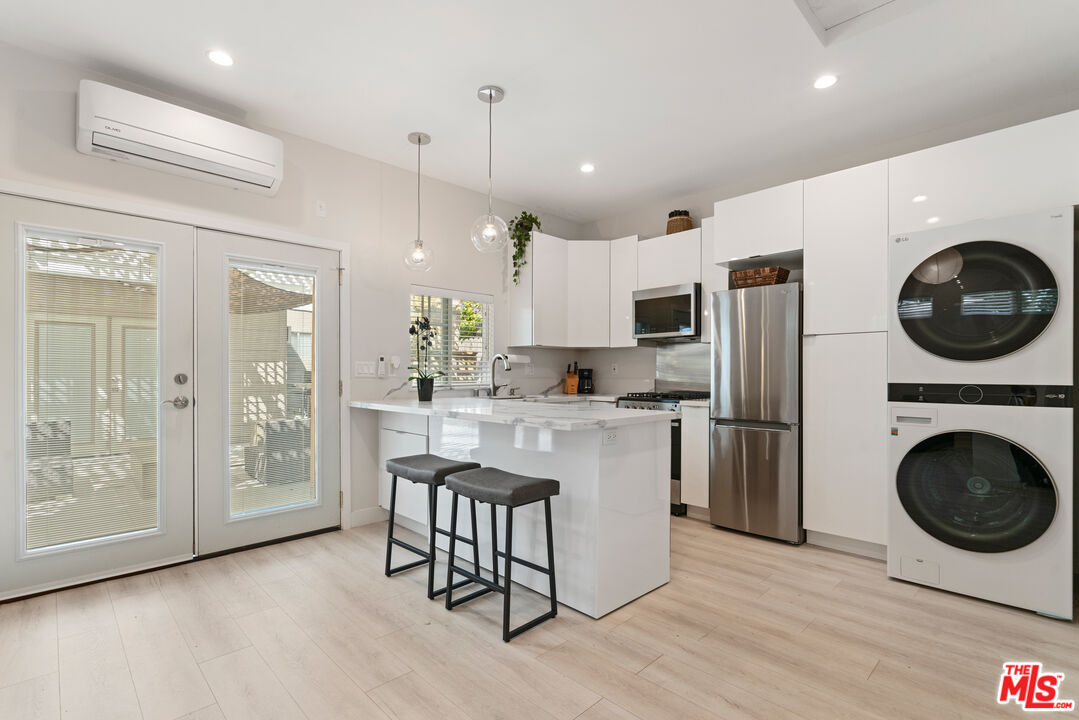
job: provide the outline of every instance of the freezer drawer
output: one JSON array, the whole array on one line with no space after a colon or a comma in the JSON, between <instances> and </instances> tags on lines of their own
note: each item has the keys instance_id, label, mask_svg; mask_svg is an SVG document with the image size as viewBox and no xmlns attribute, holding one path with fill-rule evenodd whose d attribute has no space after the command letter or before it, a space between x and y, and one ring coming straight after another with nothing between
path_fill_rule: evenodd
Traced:
<instances>
[{"instance_id":1,"label":"freezer drawer","mask_svg":"<svg viewBox=\"0 0 1079 720\"><path fill-rule=\"evenodd\" d=\"M711 522L716 525L796 543L804 541L801 517L800 435L798 426L751 427L727 425L713 422L710 452L710 494L709 503Z\"/></svg>"}]
</instances>

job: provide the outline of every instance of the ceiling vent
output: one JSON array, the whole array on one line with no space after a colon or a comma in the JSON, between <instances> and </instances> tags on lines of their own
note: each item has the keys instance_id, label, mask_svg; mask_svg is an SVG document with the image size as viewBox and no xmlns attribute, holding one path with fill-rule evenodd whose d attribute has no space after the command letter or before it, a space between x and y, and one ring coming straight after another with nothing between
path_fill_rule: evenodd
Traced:
<instances>
[{"instance_id":1,"label":"ceiling vent","mask_svg":"<svg viewBox=\"0 0 1079 720\"><path fill-rule=\"evenodd\" d=\"M793 0L822 43L826 45L843 35L873 27L905 14L934 0Z\"/></svg>"}]
</instances>

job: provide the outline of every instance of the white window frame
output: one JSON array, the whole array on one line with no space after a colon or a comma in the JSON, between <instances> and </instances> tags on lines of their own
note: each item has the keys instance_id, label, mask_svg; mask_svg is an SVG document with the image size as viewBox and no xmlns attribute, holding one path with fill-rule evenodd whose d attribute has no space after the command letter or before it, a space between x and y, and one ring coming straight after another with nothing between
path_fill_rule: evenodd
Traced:
<instances>
[{"instance_id":1,"label":"white window frame","mask_svg":"<svg viewBox=\"0 0 1079 720\"><path fill-rule=\"evenodd\" d=\"M453 383L451 375L435 378L435 388L442 390L456 390L488 387L490 378L490 362L493 355L494 296L488 294L416 285L411 285L409 301L410 325L416 318L411 316L412 296L424 296L454 300L476 302L487 306L482 334L483 348L480 363L480 381L475 383ZM412 364L414 343L409 342L408 365ZM452 348L449 359L452 365ZM441 331L439 337L444 337Z\"/></svg>"}]
</instances>

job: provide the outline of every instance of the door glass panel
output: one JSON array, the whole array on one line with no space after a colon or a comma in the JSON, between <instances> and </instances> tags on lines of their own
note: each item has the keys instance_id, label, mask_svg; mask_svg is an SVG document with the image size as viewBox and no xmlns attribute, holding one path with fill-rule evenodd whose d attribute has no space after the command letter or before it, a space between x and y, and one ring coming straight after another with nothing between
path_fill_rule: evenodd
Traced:
<instances>
[{"instance_id":1,"label":"door glass panel","mask_svg":"<svg viewBox=\"0 0 1079 720\"><path fill-rule=\"evenodd\" d=\"M24 236L25 327L24 372L26 415L22 482L25 519L24 550L30 551L155 529L159 527L158 479L158 252L135 244L47 232L27 231ZM136 325L140 334L118 348L116 329Z\"/></svg>"},{"instance_id":2,"label":"door glass panel","mask_svg":"<svg viewBox=\"0 0 1079 720\"><path fill-rule=\"evenodd\" d=\"M1052 272L1042 260L1023 248L999 241L979 241L960 244L934 254L913 270L901 289L897 309L902 327L912 340L927 351L941 357L963 361L976 361L997 358L1020 349L1038 337L1049 324L1057 306L1058 289Z\"/></svg>"},{"instance_id":3,"label":"door glass panel","mask_svg":"<svg viewBox=\"0 0 1079 720\"><path fill-rule=\"evenodd\" d=\"M315 276L311 273L278 267L231 264L229 271L229 515L233 517L317 501L318 497L315 469L313 403L315 347L314 308Z\"/></svg>"},{"instance_id":4,"label":"door glass panel","mask_svg":"<svg viewBox=\"0 0 1079 720\"><path fill-rule=\"evenodd\" d=\"M1055 516L1057 497L1052 481L1044 467L1024 449L997 436L975 432L950 432L931 437L918 443L902 460L897 473L897 491L905 511L926 532L949 545L976 552L1002 552L1017 549L1034 541L1048 529Z\"/></svg>"}]
</instances>

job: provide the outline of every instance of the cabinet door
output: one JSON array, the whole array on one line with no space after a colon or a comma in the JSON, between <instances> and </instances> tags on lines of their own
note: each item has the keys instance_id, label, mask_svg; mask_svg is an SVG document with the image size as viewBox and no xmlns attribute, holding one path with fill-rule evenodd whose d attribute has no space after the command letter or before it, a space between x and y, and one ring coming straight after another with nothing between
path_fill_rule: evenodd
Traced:
<instances>
[{"instance_id":1,"label":"cabinet door","mask_svg":"<svg viewBox=\"0 0 1079 720\"><path fill-rule=\"evenodd\" d=\"M567 344L571 347L609 347L610 338L610 243L603 241L570 241L568 245L568 265L566 271L568 282L568 313L567 317L568 337Z\"/></svg>"},{"instance_id":2,"label":"cabinet door","mask_svg":"<svg viewBox=\"0 0 1079 720\"><path fill-rule=\"evenodd\" d=\"M710 415L708 407L682 407L681 440L681 501L692 506L707 508L709 504L709 461Z\"/></svg>"},{"instance_id":3,"label":"cabinet door","mask_svg":"<svg viewBox=\"0 0 1079 720\"><path fill-rule=\"evenodd\" d=\"M638 289L670 286L700 281L700 253L701 231L699 227L679 233L643 240L638 243Z\"/></svg>"},{"instance_id":4,"label":"cabinet door","mask_svg":"<svg viewBox=\"0 0 1079 720\"><path fill-rule=\"evenodd\" d=\"M702 286L701 299L702 309L701 332L701 343L707 343L711 342L711 296L713 292L729 289L729 272L727 268L714 264L714 218L702 218L701 227L701 280Z\"/></svg>"},{"instance_id":5,"label":"cabinet door","mask_svg":"<svg viewBox=\"0 0 1079 720\"><path fill-rule=\"evenodd\" d=\"M732 261L795 251L802 248L803 194L803 181L797 181L715 203L714 220L715 245L714 262L724 264Z\"/></svg>"},{"instance_id":6,"label":"cabinet door","mask_svg":"<svg viewBox=\"0 0 1079 720\"><path fill-rule=\"evenodd\" d=\"M803 524L806 529L879 544L887 544L887 507L888 489L887 466L887 332L805 337L803 343Z\"/></svg>"},{"instance_id":7,"label":"cabinet door","mask_svg":"<svg viewBox=\"0 0 1079 720\"><path fill-rule=\"evenodd\" d=\"M385 469L386 460L393 458L427 453L427 436L407 433L382 427L379 438L379 505L388 510L390 502L391 476ZM425 485L399 479L395 507L396 515L403 516L427 525L427 490Z\"/></svg>"},{"instance_id":8,"label":"cabinet door","mask_svg":"<svg viewBox=\"0 0 1079 720\"><path fill-rule=\"evenodd\" d=\"M533 234L532 247L533 283L533 345L563 347L568 346L568 333L567 328L569 287L567 274L568 260L568 241L538 232Z\"/></svg>"},{"instance_id":9,"label":"cabinet door","mask_svg":"<svg viewBox=\"0 0 1079 720\"><path fill-rule=\"evenodd\" d=\"M931 227L927 220L936 217L940 226L958 224L976 219L1021 214L1058 206L1079 204L1079 166L1073 149L1079 144L1079 112L1072 112L981 135L894 158L889 162L890 234L906 233ZM923 201L913 202L914 198L925 196Z\"/></svg>"},{"instance_id":10,"label":"cabinet door","mask_svg":"<svg viewBox=\"0 0 1079 720\"><path fill-rule=\"evenodd\" d=\"M508 316L508 332L507 345L512 346L530 346L534 345L533 326L533 294L534 286L533 243L529 242L524 257L525 263L520 269L517 282L513 283L512 251L509 255L509 265L508 270L511 280L507 294Z\"/></svg>"},{"instance_id":11,"label":"cabinet door","mask_svg":"<svg viewBox=\"0 0 1079 720\"><path fill-rule=\"evenodd\" d=\"M887 194L887 161L882 161L807 180L804 185L804 330L806 335L887 331L887 312L886 308L888 223Z\"/></svg>"},{"instance_id":12,"label":"cabinet door","mask_svg":"<svg viewBox=\"0 0 1079 720\"><path fill-rule=\"evenodd\" d=\"M638 342L634 339L632 292L637 289L638 267L638 237L635 235L611 241L610 246L610 315L609 324L610 330L609 347L636 347Z\"/></svg>"}]
</instances>

